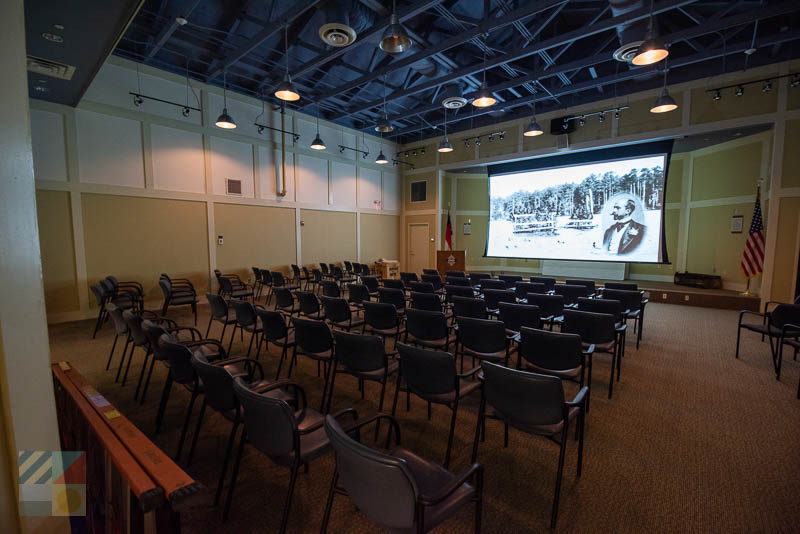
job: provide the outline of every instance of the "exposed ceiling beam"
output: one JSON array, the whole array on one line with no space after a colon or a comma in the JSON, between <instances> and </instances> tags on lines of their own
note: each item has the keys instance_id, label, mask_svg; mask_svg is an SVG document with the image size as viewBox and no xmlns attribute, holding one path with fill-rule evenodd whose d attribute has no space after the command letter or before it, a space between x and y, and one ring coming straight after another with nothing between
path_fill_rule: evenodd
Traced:
<instances>
[{"instance_id":1,"label":"exposed ceiling beam","mask_svg":"<svg viewBox=\"0 0 800 534\"><path fill-rule=\"evenodd\" d=\"M280 16L278 21L267 24L254 36L246 43L234 51L225 55L225 58L221 61L222 65L211 72L206 81L210 81L221 75L225 68L235 63L250 53L265 41L281 31L285 25L291 22L319 3L320 0L306 0L308 1L295 3L294 5Z\"/></svg>"},{"instance_id":2,"label":"exposed ceiling beam","mask_svg":"<svg viewBox=\"0 0 800 534\"><path fill-rule=\"evenodd\" d=\"M404 67L443 51L453 48L485 33L491 30L512 24L520 18L529 16L568 1L569 0L540 0L528 4L504 16L487 20L483 20L479 26L454 36L424 50L393 62L385 67L372 72L369 76L363 76L339 87L335 90L318 96L316 100L324 100L363 84L383 76L386 72ZM459 73L458 78L477 73L476 71L465 73Z\"/></svg>"},{"instance_id":3,"label":"exposed ceiling beam","mask_svg":"<svg viewBox=\"0 0 800 534\"><path fill-rule=\"evenodd\" d=\"M165 27L162 30L156 39L154 44L147 53L146 58L147 59L153 58L164 45L172 35L181 25L177 21L177 16ZM187 20L201 0L196 0L185 9L180 16Z\"/></svg>"},{"instance_id":4,"label":"exposed ceiling beam","mask_svg":"<svg viewBox=\"0 0 800 534\"><path fill-rule=\"evenodd\" d=\"M555 96L566 96L570 94L593 89L599 86L610 85L640 77L649 76L662 70L657 65L647 68L631 70L563 87L555 92ZM750 47L750 40L723 48L691 55L671 61L670 70L719 58L728 55L740 54ZM794 40L800 39L800 30L794 30L760 38L756 40L757 47L762 48ZM507 101L504 107L508 109L528 104L534 101L546 100L549 98L539 95L527 95L515 100ZM492 109L484 108L479 111L475 110L473 114L448 118L448 125L467 119L484 115L490 113ZM396 131L387 137L394 138L404 135L409 135L424 129L426 127L417 126ZM425 121L432 129L437 129L444 124L444 120L433 123ZM414 114L422 114L425 110L415 110Z\"/></svg>"}]
</instances>

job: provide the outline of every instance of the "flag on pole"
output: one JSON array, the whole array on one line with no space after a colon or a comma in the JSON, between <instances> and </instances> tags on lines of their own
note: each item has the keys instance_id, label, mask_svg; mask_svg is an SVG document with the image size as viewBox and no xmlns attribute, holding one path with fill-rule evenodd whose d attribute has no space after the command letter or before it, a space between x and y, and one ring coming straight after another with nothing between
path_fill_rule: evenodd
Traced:
<instances>
[{"instance_id":1,"label":"flag on pole","mask_svg":"<svg viewBox=\"0 0 800 534\"><path fill-rule=\"evenodd\" d=\"M744 275L748 280L762 273L763 269L764 252L765 246L763 232L763 227L762 214L760 204L760 191L758 191L755 203L753 216L741 261L741 265Z\"/></svg>"},{"instance_id":2,"label":"flag on pole","mask_svg":"<svg viewBox=\"0 0 800 534\"><path fill-rule=\"evenodd\" d=\"M445 239L448 249L448 250L452 250L452 234L453 234L450 216L449 210L448 215L447 222L446 226Z\"/></svg>"}]
</instances>

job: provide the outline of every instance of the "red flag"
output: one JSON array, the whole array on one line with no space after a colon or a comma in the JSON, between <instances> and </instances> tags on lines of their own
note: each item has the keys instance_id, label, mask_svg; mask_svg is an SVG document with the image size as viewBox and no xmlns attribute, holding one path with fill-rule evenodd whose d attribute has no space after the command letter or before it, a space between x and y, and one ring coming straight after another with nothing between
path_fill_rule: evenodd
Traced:
<instances>
[{"instance_id":1,"label":"red flag","mask_svg":"<svg viewBox=\"0 0 800 534\"><path fill-rule=\"evenodd\" d=\"M755 202L754 213L743 253L741 264L742 269L746 278L749 279L762 273L765 245L763 233L763 226L761 209L760 204L760 191Z\"/></svg>"},{"instance_id":2,"label":"red flag","mask_svg":"<svg viewBox=\"0 0 800 534\"><path fill-rule=\"evenodd\" d=\"M451 221L449 211L448 215L446 228L445 239L448 249L448 250L452 250L452 233L453 235Z\"/></svg>"}]
</instances>

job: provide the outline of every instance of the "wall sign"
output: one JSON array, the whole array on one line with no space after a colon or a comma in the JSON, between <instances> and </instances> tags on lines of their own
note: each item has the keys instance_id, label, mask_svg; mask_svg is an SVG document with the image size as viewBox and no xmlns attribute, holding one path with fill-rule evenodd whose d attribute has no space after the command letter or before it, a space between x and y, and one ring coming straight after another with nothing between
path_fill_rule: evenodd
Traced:
<instances>
[{"instance_id":1,"label":"wall sign","mask_svg":"<svg viewBox=\"0 0 800 534\"><path fill-rule=\"evenodd\" d=\"M730 229L731 233L743 233L743 215L736 215L731 217L731 225Z\"/></svg>"}]
</instances>

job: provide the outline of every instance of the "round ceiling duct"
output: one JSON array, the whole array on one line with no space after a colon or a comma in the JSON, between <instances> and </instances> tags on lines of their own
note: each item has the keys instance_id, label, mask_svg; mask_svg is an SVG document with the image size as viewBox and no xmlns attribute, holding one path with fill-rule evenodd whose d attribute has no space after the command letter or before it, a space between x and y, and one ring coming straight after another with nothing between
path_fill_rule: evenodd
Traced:
<instances>
[{"instance_id":1,"label":"round ceiling duct","mask_svg":"<svg viewBox=\"0 0 800 534\"><path fill-rule=\"evenodd\" d=\"M342 23L333 22L322 25L318 33L323 42L334 47L345 47L350 45L356 41L357 35L354 29Z\"/></svg>"},{"instance_id":2,"label":"round ceiling duct","mask_svg":"<svg viewBox=\"0 0 800 534\"><path fill-rule=\"evenodd\" d=\"M633 41L625 44L613 52L613 58L618 61L627 63L632 64L632 59L636 56L638 49L640 45L643 41Z\"/></svg>"},{"instance_id":3,"label":"round ceiling duct","mask_svg":"<svg viewBox=\"0 0 800 534\"><path fill-rule=\"evenodd\" d=\"M445 108L452 109L458 109L463 107L467 104L467 100L461 96L450 96L442 99L442 104Z\"/></svg>"}]
</instances>

